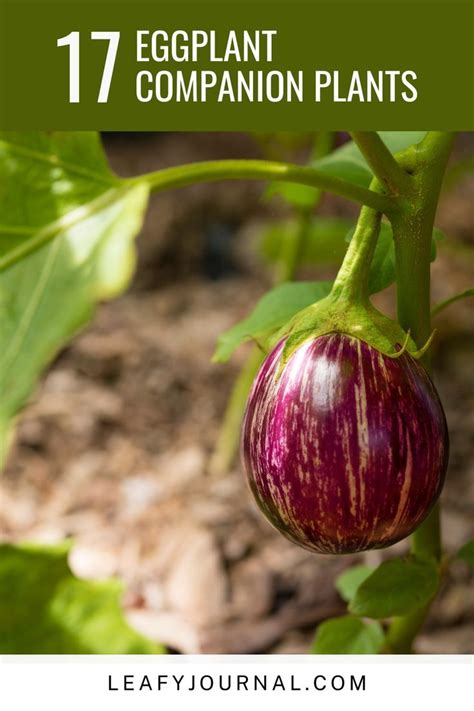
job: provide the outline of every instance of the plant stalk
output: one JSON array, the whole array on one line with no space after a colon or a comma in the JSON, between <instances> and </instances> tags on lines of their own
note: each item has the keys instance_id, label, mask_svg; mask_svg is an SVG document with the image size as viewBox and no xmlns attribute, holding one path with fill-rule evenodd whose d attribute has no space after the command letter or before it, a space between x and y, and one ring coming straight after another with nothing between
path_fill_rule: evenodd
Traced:
<instances>
[{"instance_id":1,"label":"plant stalk","mask_svg":"<svg viewBox=\"0 0 474 711\"><path fill-rule=\"evenodd\" d=\"M233 385L215 447L209 462L209 470L210 474L217 477L228 472L233 463L238 451L242 419L248 395L254 379L266 355L254 344Z\"/></svg>"},{"instance_id":2,"label":"plant stalk","mask_svg":"<svg viewBox=\"0 0 474 711\"><path fill-rule=\"evenodd\" d=\"M439 132L429 132L425 139L406 157L413 169L413 186L409 199L410 209L396 214L392 219L397 269L397 286L398 316L401 326L406 330L410 330L413 338L419 347L423 346L431 333L430 310L430 259L432 232L441 186L453 140L454 134ZM430 608L429 604L421 609L393 621L387 633L387 651L394 653L410 653L413 642L425 620ZM439 505L436 505L430 514L412 536L411 551L417 557L434 558L440 562L442 552ZM424 355L424 364L429 370L429 357Z\"/></svg>"}]
</instances>

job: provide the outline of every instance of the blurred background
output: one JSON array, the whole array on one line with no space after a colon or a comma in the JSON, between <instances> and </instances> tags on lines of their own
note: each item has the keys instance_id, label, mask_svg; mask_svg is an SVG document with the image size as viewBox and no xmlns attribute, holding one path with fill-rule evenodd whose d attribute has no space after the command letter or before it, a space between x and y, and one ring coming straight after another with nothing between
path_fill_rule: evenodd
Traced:
<instances>
[{"instance_id":1,"label":"blurred background","mask_svg":"<svg viewBox=\"0 0 474 711\"><path fill-rule=\"evenodd\" d=\"M136 629L178 653L307 653L316 625L328 617L344 613L345 606L332 585L334 576L357 561L376 565L385 556L408 549L406 541L387 551L347 557L314 556L284 540L262 517L248 492L237 458L228 470L210 465L232 387L253 346L242 346L227 365L210 363L218 335L245 316L275 280L275 266L266 258L261 238L268 226L291 217L291 208L282 199L264 197L263 184L242 181L199 185L153 197L139 245L138 269L126 295L100 307L91 325L53 362L20 422L17 437L0 484L0 538L5 541L31 540L52 543L72 536L76 542L69 559L74 573L85 578L119 577L127 584L123 603L127 619ZM468 299L453 305L435 320L438 333L433 348L435 380L445 406L451 437L451 461L443 499L443 536L448 551L456 551L473 533L474 475L473 301ZM217 158L265 157L304 161L310 149L308 137L240 134L107 134L102 137L112 167L120 176L134 175L170 165ZM432 268L434 303L474 285L474 174L464 170L474 155L474 134L460 134L457 140L436 223L448 237L438 243L438 257ZM474 651L474 611L467 567L455 562L415 649L424 653L465 653ZM341 247L335 245L318 264L301 265L298 278L333 278L341 258ZM353 219L358 209L346 201L325 194L317 215ZM394 291L392 287L374 297L378 307L394 315Z\"/></svg>"}]
</instances>

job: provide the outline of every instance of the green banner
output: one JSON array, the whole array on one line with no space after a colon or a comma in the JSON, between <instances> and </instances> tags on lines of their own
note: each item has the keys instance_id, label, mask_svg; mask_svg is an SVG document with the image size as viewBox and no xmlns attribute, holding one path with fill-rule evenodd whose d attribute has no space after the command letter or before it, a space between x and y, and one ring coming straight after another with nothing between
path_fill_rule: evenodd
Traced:
<instances>
[{"instance_id":1,"label":"green banner","mask_svg":"<svg viewBox=\"0 0 474 711\"><path fill-rule=\"evenodd\" d=\"M463 0L367 1L313 0L199 2L163 1L112 2L107 0L61 2L0 0L0 128L10 130L30 129L171 130L235 130L396 129L474 130L473 2Z\"/></svg>"}]
</instances>

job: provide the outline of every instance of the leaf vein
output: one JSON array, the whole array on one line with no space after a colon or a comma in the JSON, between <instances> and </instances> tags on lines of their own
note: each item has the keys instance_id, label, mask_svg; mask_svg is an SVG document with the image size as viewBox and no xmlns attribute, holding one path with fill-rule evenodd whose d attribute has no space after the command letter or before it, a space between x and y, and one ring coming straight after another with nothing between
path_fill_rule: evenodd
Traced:
<instances>
[{"instance_id":1,"label":"leaf vein","mask_svg":"<svg viewBox=\"0 0 474 711\"><path fill-rule=\"evenodd\" d=\"M55 167L60 167L74 174L91 179L99 183L106 185L115 185L121 179L111 173L110 176L103 175L96 172L69 162L59 159L56 154L47 154L19 145L12 141L8 141L4 139L0 139L0 149L2 148L15 153L23 157L39 162L45 163Z\"/></svg>"}]
</instances>

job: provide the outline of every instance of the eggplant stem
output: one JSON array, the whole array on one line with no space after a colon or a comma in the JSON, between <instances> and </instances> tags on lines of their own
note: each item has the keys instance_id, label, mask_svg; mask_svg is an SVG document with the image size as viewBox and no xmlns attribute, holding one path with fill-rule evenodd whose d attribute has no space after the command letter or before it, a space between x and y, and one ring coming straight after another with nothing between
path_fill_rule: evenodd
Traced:
<instances>
[{"instance_id":1,"label":"eggplant stem","mask_svg":"<svg viewBox=\"0 0 474 711\"><path fill-rule=\"evenodd\" d=\"M343 261L333 285L331 294L340 298L344 298L354 303L366 303L368 299L368 286L370 267L378 240L381 221L381 213L365 205L361 210L354 233Z\"/></svg>"}]
</instances>

